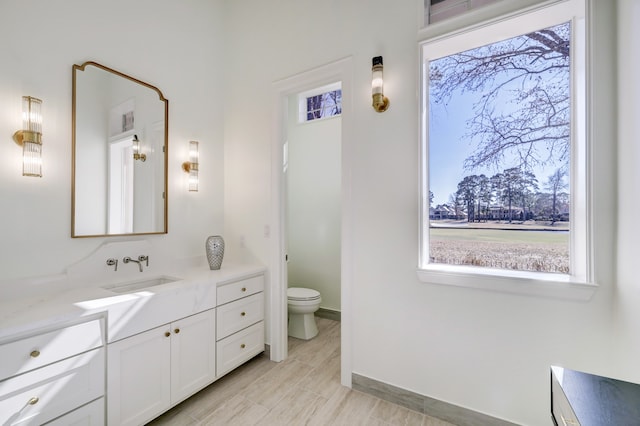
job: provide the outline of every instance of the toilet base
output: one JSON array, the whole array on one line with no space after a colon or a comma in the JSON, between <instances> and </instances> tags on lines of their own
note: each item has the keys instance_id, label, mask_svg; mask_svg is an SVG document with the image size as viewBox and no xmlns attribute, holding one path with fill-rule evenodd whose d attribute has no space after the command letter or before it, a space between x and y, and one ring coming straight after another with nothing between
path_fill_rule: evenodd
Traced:
<instances>
[{"instance_id":1,"label":"toilet base","mask_svg":"<svg viewBox=\"0 0 640 426\"><path fill-rule=\"evenodd\" d=\"M299 314L289 313L288 330L288 335L299 339L308 340L313 338L318 334L318 330L314 315L313 313Z\"/></svg>"}]
</instances>

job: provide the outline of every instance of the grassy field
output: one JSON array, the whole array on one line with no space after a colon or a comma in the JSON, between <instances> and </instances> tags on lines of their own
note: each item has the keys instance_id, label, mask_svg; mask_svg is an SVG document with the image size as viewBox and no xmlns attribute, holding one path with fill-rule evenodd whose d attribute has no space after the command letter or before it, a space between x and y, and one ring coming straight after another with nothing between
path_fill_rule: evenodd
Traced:
<instances>
[{"instance_id":1,"label":"grassy field","mask_svg":"<svg viewBox=\"0 0 640 426\"><path fill-rule=\"evenodd\" d=\"M520 270L548 272L569 273L569 232L559 232L539 230L505 229L449 228L431 227L430 232L430 255L432 263L440 263L481 266L494 268Z\"/></svg>"}]
</instances>

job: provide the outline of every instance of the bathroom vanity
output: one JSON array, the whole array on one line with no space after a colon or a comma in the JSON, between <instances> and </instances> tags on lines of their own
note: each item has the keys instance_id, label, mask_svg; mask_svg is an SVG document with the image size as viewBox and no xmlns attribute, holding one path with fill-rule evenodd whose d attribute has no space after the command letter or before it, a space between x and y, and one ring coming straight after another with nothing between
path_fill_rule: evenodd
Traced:
<instances>
[{"instance_id":1,"label":"bathroom vanity","mask_svg":"<svg viewBox=\"0 0 640 426\"><path fill-rule=\"evenodd\" d=\"M264 327L264 266L246 264L226 267L214 272L204 265L160 275L153 271L128 273L122 285L110 284L96 287L76 286L46 297L33 296L0 303L0 425L48 424L137 425L146 423L265 350Z\"/></svg>"},{"instance_id":2,"label":"bathroom vanity","mask_svg":"<svg viewBox=\"0 0 640 426\"><path fill-rule=\"evenodd\" d=\"M264 351L264 312L262 292L265 278L261 275L241 277L227 281L215 283L215 291L206 295L207 300L192 315L175 318L161 325L107 344L108 362L107 366L108 424L119 425L135 425L142 424L177 404L251 358Z\"/></svg>"}]
</instances>

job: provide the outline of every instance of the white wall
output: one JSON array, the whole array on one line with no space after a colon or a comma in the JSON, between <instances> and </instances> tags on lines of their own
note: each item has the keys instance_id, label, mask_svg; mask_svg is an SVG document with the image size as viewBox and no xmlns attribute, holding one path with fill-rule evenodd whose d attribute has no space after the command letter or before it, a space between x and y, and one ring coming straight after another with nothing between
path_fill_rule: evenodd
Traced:
<instances>
[{"instance_id":1,"label":"white wall","mask_svg":"<svg viewBox=\"0 0 640 426\"><path fill-rule=\"evenodd\" d=\"M203 255L206 236L223 233L223 108L221 98L223 83L223 25L221 1L201 0L172 1L168 0L114 0L106 2L28 0L17 2L2 2L0 6L0 104L0 134L4 135L0 148L0 288L13 279L63 272L66 266L84 257L108 238L70 239L71 207L71 99L72 65L93 60L158 87L169 101L169 234L147 238L155 245L168 249L178 257ZM43 178L21 177L21 149L11 141L11 136L21 125L21 95L31 95L43 99ZM188 193L185 174L179 165L188 158L188 140L200 140L200 191Z\"/></svg>"},{"instance_id":2,"label":"white wall","mask_svg":"<svg viewBox=\"0 0 640 426\"><path fill-rule=\"evenodd\" d=\"M638 213L640 209L640 198L638 194L640 187L640 171L637 164L640 159L640 146L638 136L640 132L640 82L638 78L640 67L640 52L637 47L637 42L640 38L640 3L636 0L618 0L618 91L619 95L618 114L618 134L619 150L618 187L619 199L617 215L618 219L617 271L615 317L614 328L617 358L613 363L616 375L640 383L640 367L628 360L640 360L640 275L637 267L638 259L638 243L640 236L638 225Z\"/></svg>"},{"instance_id":3,"label":"white wall","mask_svg":"<svg viewBox=\"0 0 640 426\"><path fill-rule=\"evenodd\" d=\"M352 270L353 372L520 424L549 424L549 365L556 364L603 374L636 378L640 373L637 357L612 347L612 327L615 265L615 187L616 130L612 119L616 106L612 70L615 48L610 2L594 2L599 20L594 32L598 61L593 73L594 182L596 274L600 287L591 300L583 303L425 284L417 281L418 239L418 27L422 12L420 0L390 2L385 0L325 2L287 0L276 2L228 0L225 13L228 25L225 120L225 229L230 244L244 244L266 263L271 259L268 234L263 231L277 219L270 217L271 141L275 112L268 108L273 82L345 57L353 57L353 116L342 118L354 124L354 139L341 141L350 145L354 160L350 165L354 216L350 225L354 241ZM383 54L385 65L385 92L392 102L389 111L379 115L370 106L371 57Z\"/></svg>"},{"instance_id":4,"label":"white wall","mask_svg":"<svg viewBox=\"0 0 640 426\"><path fill-rule=\"evenodd\" d=\"M616 222L616 193L635 194L640 178L636 165L638 124L638 54L634 52L639 14L636 0L619 0L619 104L609 70L616 56L615 23L606 20L612 2L593 2L601 20L594 33L598 52L594 78L596 150L594 157L595 249L599 289L591 301L580 303L423 284L416 279L418 236L418 48L416 34L422 14L421 0L386 1L247 0L151 0L102 2L27 0L0 4L0 134L6 135L0 149L0 291L11 279L56 273L89 253L106 239L70 239L71 119L71 65L92 59L158 86L169 100L169 235L149 237L151 243L184 257L202 254L205 236L223 233L223 181L224 177L224 232L228 253L245 246L266 263L270 260L271 140L274 113L271 109L272 82L347 56L353 57L353 140L341 141L352 146L353 238L353 369L356 373L521 424L549 424L548 366L556 364L640 382L638 330L640 297L634 268L637 236L634 230L637 200L621 196ZM44 178L21 177L21 150L9 138L20 126L21 95L33 95L44 99ZM370 60L378 54L385 58L385 88L392 106L382 115L370 108ZM186 159L189 139L200 140L200 192L188 194L180 164ZM607 120L617 111L621 114L617 129ZM618 189L614 172L618 145L619 153Z\"/></svg>"},{"instance_id":5,"label":"white wall","mask_svg":"<svg viewBox=\"0 0 640 426\"><path fill-rule=\"evenodd\" d=\"M320 292L322 300L321 307L337 311L341 310L340 287L341 225L341 116L301 123L298 119L298 100L296 94L289 96L287 194L288 280L288 287L304 287L314 289Z\"/></svg>"}]
</instances>

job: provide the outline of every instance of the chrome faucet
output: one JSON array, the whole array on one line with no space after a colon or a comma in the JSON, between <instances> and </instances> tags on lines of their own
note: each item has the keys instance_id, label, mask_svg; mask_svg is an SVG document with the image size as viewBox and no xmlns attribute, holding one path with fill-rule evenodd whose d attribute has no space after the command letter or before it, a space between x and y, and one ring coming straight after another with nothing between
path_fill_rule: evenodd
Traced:
<instances>
[{"instance_id":1,"label":"chrome faucet","mask_svg":"<svg viewBox=\"0 0 640 426\"><path fill-rule=\"evenodd\" d=\"M143 270L142 261L133 259L131 257L127 256L123 258L123 262L126 264L130 262L134 262L138 264L140 273L141 272L143 272Z\"/></svg>"}]
</instances>

